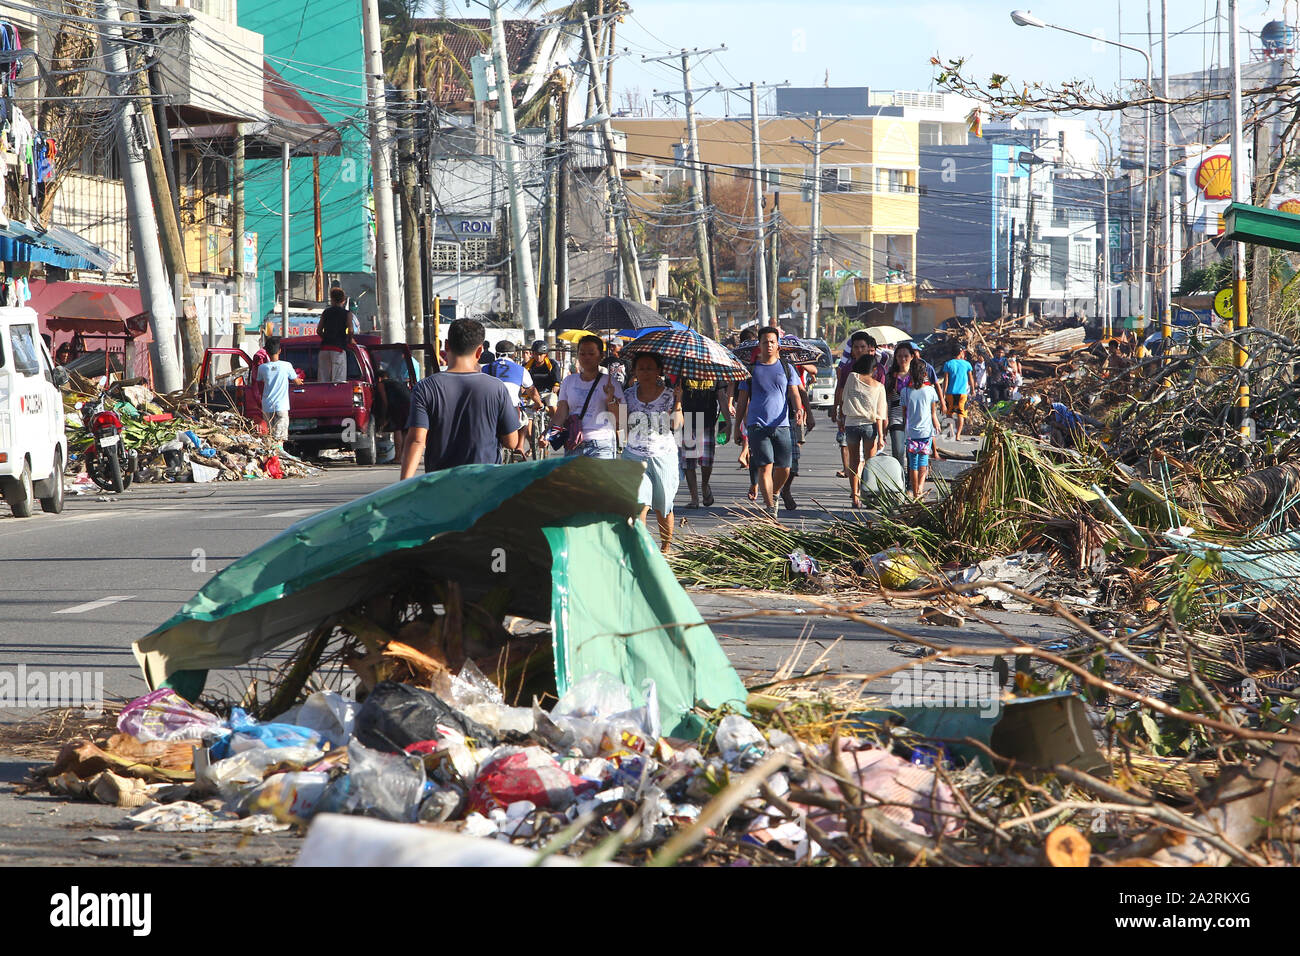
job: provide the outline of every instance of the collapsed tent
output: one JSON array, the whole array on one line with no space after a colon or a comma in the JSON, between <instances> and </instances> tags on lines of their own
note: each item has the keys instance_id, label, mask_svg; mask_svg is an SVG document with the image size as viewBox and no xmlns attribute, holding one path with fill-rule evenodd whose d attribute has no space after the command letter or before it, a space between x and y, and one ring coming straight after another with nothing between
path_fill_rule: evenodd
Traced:
<instances>
[{"instance_id":1,"label":"collapsed tent","mask_svg":"<svg viewBox=\"0 0 1300 956\"><path fill-rule=\"evenodd\" d=\"M506 585L505 613L552 624L556 687L561 695L585 673L609 671L632 689L649 677L655 682L664 732L690 738L703 728L695 709L744 708L745 690L714 637L638 519L637 490L643 469L634 463L574 457L503 467L476 464L412 478L299 522L215 575L173 618L133 645L150 688L165 684L196 698L208 669L240 666L310 631L327 618L391 588L391 582L412 568L458 581L468 601Z\"/></svg>"}]
</instances>

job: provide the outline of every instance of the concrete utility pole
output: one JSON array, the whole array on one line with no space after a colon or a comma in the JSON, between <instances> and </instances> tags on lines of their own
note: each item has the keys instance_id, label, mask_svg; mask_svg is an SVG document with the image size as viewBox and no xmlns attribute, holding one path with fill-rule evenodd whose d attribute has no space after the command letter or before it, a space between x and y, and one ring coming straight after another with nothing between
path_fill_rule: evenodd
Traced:
<instances>
[{"instance_id":1,"label":"concrete utility pole","mask_svg":"<svg viewBox=\"0 0 1300 956\"><path fill-rule=\"evenodd\" d=\"M405 342L412 343L422 341L424 298L420 234L420 213L417 197L419 176L416 158L415 141L417 129L416 114L418 107L415 70L417 60L411 57L403 89L404 110L401 125L404 134L400 146L401 207L402 215L402 247L405 299Z\"/></svg>"},{"instance_id":2,"label":"concrete utility pole","mask_svg":"<svg viewBox=\"0 0 1300 956\"><path fill-rule=\"evenodd\" d=\"M754 211L756 227L755 268L755 286L757 294L757 313L760 323L768 313L768 304L766 284L764 219L764 199L758 107L757 84L750 82L750 107L752 131L752 158L754 178Z\"/></svg>"},{"instance_id":3,"label":"concrete utility pole","mask_svg":"<svg viewBox=\"0 0 1300 956\"><path fill-rule=\"evenodd\" d=\"M684 49L680 55L687 121L688 143L688 168L690 172L690 188L697 258L700 264L700 280L706 291L703 312L704 332L711 338L717 338L716 294L712 277L712 261L708 238L706 214L702 201L704 172L699 149L697 124L690 75L690 55Z\"/></svg>"},{"instance_id":4,"label":"concrete utility pole","mask_svg":"<svg viewBox=\"0 0 1300 956\"><path fill-rule=\"evenodd\" d=\"M249 315L244 303L246 292L244 268L245 196L244 192L245 182L246 147L243 132L243 125L236 123L235 127L232 183L232 262L235 296L235 316L232 323L232 342L238 348L241 339L244 325L242 319Z\"/></svg>"},{"instance_id":5,"label":"concrete utility pole","mask_svg":"<svg viewBox=\"0 0 1300 956\"><path fill-rule=\"evenodd\" d=\"M752 146L752 163L754 182L754 209L756 233L755 264L754 270L758 319L761 324L768 316L768 299L765 262L766 258L766 231L764 227L764 200L758 106L758 90L789 86L788 81L777 84L749 84ZM742 92L744 87L735 87L732 92Z\"/></svg>"},{"instance_id":6,"label":"concrete utility pole","mask_svg":"<svg viewBox=\"0 0 1300 956\"><path fill-rule=\"evenodd\" d=\"M676 54L651 58L643 57L643 62L658 62L675 58L680 60L687 125L687 153L686 160L697 258L700 268L700 282L706 292L703 305L704 334L716 339L718 333L715 288L707 218L704 200L706 171L700 155L696 114L690 72L690 58L726 50L726 45L717 48L688 50L682 49Z\"/></svg>"},{"instance_id":7,"label":"concrete utility pole","mask_svg":"<svg viewBox=\"0 0 1300 956\"><path fill-rule=\"evenodd\" d=\"M812 142L791 137L791 142L802 146L811 152L813 157L810 239L810 260L809 275L810 283L805 322L805 338L816 338L818 334L818 312L820 301L820 240L821 218L820 211L821 189L821 156L823 152L843 144L843 139L824 144L822 140L823 120L827 118L818 110L815 115L813 129L814 137Z\"/></svg>"},{"instance_id":8,"label":"concrete utility pole","mask_svg":"<svg viewBox=\"0 0 1300 956\"><path fill-rule=\"evenodd\" d=\"M645 300L635 240L627 220L629 206L617 163L609 105L599 70L593 67L592 80L594 86L598 113L603 117L600 127L607 156L607 188L611 209L614 216L623 276L629 298L642 304ZM583 12L582 19L587 58L594 64L599 63L589 15Z\"/></svg>"},{"instance_id":9,"label":"concrete utility pole","mask_svg":"<svg viewBox=\"0 0 1300 956\"><path fill-rule=\"evenodd\" d=\"M137 264L144 301L149 311L153 341L152 345L156 389L164 394L177 391L185 387L176 353L176 316L174 300L164 267L158 239L159 233L151 198L139 125L141 118L128 73L119 9L116 0L96 0L96 15L101 22L98 27L110 94L123 104L116 117L118 144L129 215L133 225Z\"/></svg>"},{"instance_id":10,"label":"concrete utility pole","mask_svg":"<svg viewBox=\"0 0 1300 956\"><path fill-rule=\"evenodd\" d=\"M567 84L561 91L558 107L558 125L560 145L558 164L556 201L557 205L556 228L555 266L557 295L557 315L569 308L569 283L567 227L569 142L568 137L568 106L569 90ZM551 344L555 345L552 337Z\"/></svg>"},{"instance_id":11,"label":"concrete utility pole","mask_svg":"<svg viewBox=\"0 0 1300 956\"><path fill-rule=\"evenodd\" d=\"M402 310L392 182L392 155L393 139L386 109L385 82L382 61L380 25L377 0L364 0L363 15L363 40L365 47L369 131L376 225L375 269L380 327L384 342L403 341L405 331ZM286 265L286 292L288 274Z\"/></svg>"},{"instance_id":12,"label":"concrete utility pole","mask_svg":"<svg viewBox=\"0 0 1300 956\"><path fill-rule=\"evenodd\" d=\"M540 331L538 317L536 285L531 250L527 235L527 222L516 143L516 129L504 30L499 0L490 0L491 36L505 168L509 197L511 238L515 265L514 275L522 327L529 337L536 337Z\"/></svg>"},{"instance_id":13,"label":"concrete utility pole","mask_svg":"<svg viewBox=\"0 0 1300 956\"><path fill-rule=\"evenodd\" d=\"M289 144L286 140L282 145L281 160L282 165L281 172L282 201L281 224L281 252L282 274L281 311L281 336L288 336L289 332L290 266L290 183L291 157Z\"/></svg>"},{"instance_id":14,"label":"concrete utility pole","mask_svg":"<svg viewBox=\"0 0 1300 956\"><path fill-rule=\"evenodd\" d=\"M1238 48L1238 0L1229 0L1229 48L1231 77L1230 94L1230 108L1232 195L1232 202L1249 203L1250 191L1244 166L1245 152L1242 137L1241 69ZM1245 342L1245 331L1248 326L1247 294L1245 273L1246 247L1243 242L1233 242L1233 304L1237 334L1235 354L1239 383L1236 413L1240 437L1247 440L1250 432L1249 423L1250 394L1246 369L1248 358Z\"/></svg>"},{"instance_id":15,"label":"concrete utility pole","mask_svg":"<svg viewBox=\"0 0 1300 956\"><path fill-rule=\"evenodd\" d=\"M1170 155L1170 130L1168 32L1168 0L1161 0L1160 8L1161 24L1161 69L1162 73L1161 94L1163 101L1162 108L1162 233L1163 243L1161 295L1160 311L1162 324L1162 338L1166 343L1162 353L1165 362L1169 360L1169 343L1172 336L1172 265L1174 249L1172 222Z\"/></svg>"},{"instance_id":16,"label":"concrete utility pole","mask_svg":"<svg viewBox=\"0 0 1300 956\"><path fill-rule=\"evenodd\" d=\"M1034 163L1028 167L1028 194L1026 232L1025 236L1021 296L1019 311L1020 317L1029 314L1032 277L1032 266L1035 208L1035 196L1033 190Z\"/></svg>"}]
</instances>

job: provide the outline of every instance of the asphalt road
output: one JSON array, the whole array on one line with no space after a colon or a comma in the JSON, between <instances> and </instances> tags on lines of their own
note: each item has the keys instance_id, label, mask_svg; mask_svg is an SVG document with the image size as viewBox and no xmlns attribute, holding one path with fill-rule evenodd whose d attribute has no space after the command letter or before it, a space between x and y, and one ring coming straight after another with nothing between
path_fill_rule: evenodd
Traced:
<instances>
[{"instance_id":1,"label":"asphalt road","mask_svg":"<svg viewBox=\"0 0 1300 956\"><path fill-rule=\"evenodd\" d=\"M135 486L122 496L69 496L64 514L0 519L0 675L18 668L101 672L106 702L127 701L147 691L130 650L131 643L168 619L212 574L307 515L353 500L396 479L396 467L336 464L314 478L298 480ZM222 834L132 834L118 841L97 839L121 823L122 811L13 792L34 758L0 737L0 863L279 863L291 858L295 841L281 834L238 840ZM904 646L866 624L834 620L796 598L729 591L693 591L691 595L708 620L765 610L766 615L718 622L713 628L728 655L747 682L769 678L803 647L794 673L801 673L821 657L817 668L856 674L876 672L909 660ZM840 464L833 431L824 418L808 439L794 493L801 508L781 515L785 522L817 522L848 505L847 483L833 476ZM984 644L1002 640L992 624L1043 639L1059 635L1062 629L1047 617L992 612L987 625L975 622L960 630L917 623L917 611L879 606L864 608L865 617L929 640ZM717 533L728 522L747 518L747 472L735 467L735 448L720 448L713 508L687 512L684 485L676 502L686 530ZM0 729L33 717L31 710L0 710ZM968 465L947 461L938 465L941 474L955 474ZM212 676L208 689L219 688L219 675Z\"/></svg>"}]
</instances>

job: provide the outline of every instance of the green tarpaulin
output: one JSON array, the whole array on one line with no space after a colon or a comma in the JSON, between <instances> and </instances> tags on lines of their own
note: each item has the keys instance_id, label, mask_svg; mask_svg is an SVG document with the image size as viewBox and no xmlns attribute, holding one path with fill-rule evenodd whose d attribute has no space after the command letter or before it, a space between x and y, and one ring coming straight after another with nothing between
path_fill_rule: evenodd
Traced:
<instances>
[{"instance_id":1,"label":"green tarpaulin","mask_svg":"<svg viewBox=\"0 0 1300 956\"><path fill-rule=\"evenodd\" d=\"M561 694L581 676L599 669L614 673L636 694L646 676L656 683L665 734L693 737L702 725L689 711L729 705L742 710L746 691L709 629L639 521L636 499L642 465L577 457L510 466L468 466L413 478L299 522L217 574L169 621L133 645L149 686L183 683L188 672L239 666L309 631L328 617L374 595L392 592L394 581L411 569L458 580L468 601L504 584L512 589L506 612L553 624L557 686Z\"/></svg>"}]
</instances>

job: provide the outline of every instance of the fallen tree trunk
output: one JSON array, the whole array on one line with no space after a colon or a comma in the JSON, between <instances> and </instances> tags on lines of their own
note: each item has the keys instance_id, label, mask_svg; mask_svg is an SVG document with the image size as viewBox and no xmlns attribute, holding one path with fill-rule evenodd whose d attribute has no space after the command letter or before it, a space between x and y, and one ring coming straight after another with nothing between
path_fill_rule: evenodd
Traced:
<instances>
[{"instance_id":1,"label":"fallen tree trunk","mask_svg":"<svg viewBox=\"0 0 1300 956\"><path fill-rule=\"evenodd\" d=\"M1255 525L1267 518L1285 501L1300 494L1300 461L1292 461L1244 475L1232 480L1207 483L1205 492L1228 518L1243 526Z\"/></svg>"}]
</instances>

